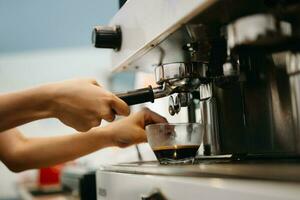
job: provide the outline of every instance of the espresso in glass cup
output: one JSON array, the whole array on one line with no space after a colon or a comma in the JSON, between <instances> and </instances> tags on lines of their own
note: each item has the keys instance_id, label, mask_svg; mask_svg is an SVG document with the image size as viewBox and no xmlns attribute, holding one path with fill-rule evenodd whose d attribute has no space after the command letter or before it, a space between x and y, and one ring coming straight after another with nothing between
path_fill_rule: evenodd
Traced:
<instances>
[{"instance_id":1,"label":"espresso in glass cup","mask_svg":"<svg viewBox=\"0 0 300 200\"><path fill-rule=\"evenodd\" d=\"M146 126L146 131L148 142L155 154L158 161L162 164L174 164L189 163L193 163L195 157L202 142L203 133L205 127L199 123L161 123L157 124L153 124Z\"/></svg>"}]
</instances>

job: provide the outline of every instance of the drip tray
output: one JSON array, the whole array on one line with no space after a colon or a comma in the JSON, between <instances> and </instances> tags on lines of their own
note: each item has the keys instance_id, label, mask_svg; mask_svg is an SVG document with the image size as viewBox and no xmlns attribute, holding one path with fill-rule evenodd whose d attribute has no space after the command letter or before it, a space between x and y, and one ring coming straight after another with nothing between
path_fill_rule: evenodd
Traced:
<instances>
[{"instance_id":1,"label":"drip tray","mask_svg":"<svg viewBox=\"0 0 300 200\"><path fill-rule=\"evenodd\" d=\"M101 171L135 174L173 176L199 177L233 178L252 179L273 180L293 182L300 182L300 158L271 158L249 157L245 159L234 159L230 156L224 156L220 157L200 157L195 160L194 164L182 165L161 165L156 161L139 162L127 163L109 166L104 166L100 168Z\"/></svg>"}]
</instances>

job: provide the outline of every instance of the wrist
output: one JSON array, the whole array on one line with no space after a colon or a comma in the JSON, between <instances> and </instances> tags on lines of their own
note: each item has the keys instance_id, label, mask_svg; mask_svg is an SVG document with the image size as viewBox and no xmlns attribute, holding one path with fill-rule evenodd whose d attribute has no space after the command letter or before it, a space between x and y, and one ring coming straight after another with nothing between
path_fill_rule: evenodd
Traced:
<instances>
[{"instance_id":1,"label":"wrist","mask_svg":"<svg viewBox=\"0 0 300 200\"><path fill-rule=\"evenodd\" d=\"M101 129L101 137L104 137L108 146L118 146L116 142L115 135L113 131L111 129L109 125L107 126L98 128ZM95 129L90 130L92 131Z\"/></svg>"},{"instance_id":2,"label":"wrist","mask_svg":"<svg viewBox=\"0 0 300 200\"><path fill-rule=\"evenodd\" d=\"M35 105L36 110L42 118L47 118L56 117L55 110L55 102L54 87L50 84L48 85L44 85L34 88L32 92L33 92L33 96L37 99L36 102L37 105Z\"/></svg>"},{"instance_id":3,"label":"wrist","mask_svg":"<svg viewBox=\"0 0 300 200\"><path fill-rule=\"evenodd\" d=\"M49 117L59 118L58 117L58 116L60 112L60 105L59 100L60 102L60 97L58 94L58 84L54 83L46 85L44 85L40 87L41 91L42 89L45 96L45 100L46 104L45 103L45 108L50 116Z\"/></svg>"}]
</instances>

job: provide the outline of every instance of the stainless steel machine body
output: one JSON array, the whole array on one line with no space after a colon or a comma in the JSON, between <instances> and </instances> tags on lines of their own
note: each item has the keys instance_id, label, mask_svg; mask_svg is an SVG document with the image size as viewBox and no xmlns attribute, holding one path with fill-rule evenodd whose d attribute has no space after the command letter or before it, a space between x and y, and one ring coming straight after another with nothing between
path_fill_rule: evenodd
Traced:
<instances>
[{"instance_id":1,"label":"stainless steel machine body","mask_svg":"<svg viewBox=\"0 0 300 200\"><path fill-rule=\"evenodd\" d=\"M206 199L297 199L299 195L298 187L300 180L299 172L300 144L300 25L300 2L296 0L168 0L155 0L151 1L129 0L110 22L111 28L96 27L94 37L96 47L114 48L111 56L113 73L129 70L150 72L155 76L157 86L117 95L131 105L144 102L171 95L177 97L169 99L169 111L171 115L181 115L180 107L188 107L189 121L195 122L195 111L200 117L198 122L208 125L203 140L204 151L193 165L179 166L160 166L153 162L143 162L103 167L97 171L98 199L182 199L194 199L204 194ZM265 181L260 185L257 179L264 179L271 182ZM161 191L149 192L158 187ZM124 187L123 182L127 182L129 187ZM287 181L290 185L285 187Z\"/></svg>"},{"instance_id":2,"label":"stainless steel machine body","mask_svg":"<svg viewBox=\"0 0 300 200\"><path fill-rule=\"evenodd\" d=\"M209 125L205 138L205 155L233 154L239 156L247 155L266 156L300 156L299 100L299 71L300 61L298 52L300 45L299 18L300 4L296 1L269 1L265 0L245 1L224 0L222 1L193 1L188 5L182 1L175 5L184 7L178 14L178 19L166 15L166 19L159 24L146 24L143 30L150 33L138 37L137 41L132 41L132 35L136 29L130 29L133 22L119 24L126 9L132 2L125 4L125 8L120 10L111 23L122 30L122 42L112 54L114 71L131 70L143 70L154 73L159 87L153 91L153 99L163 97L175 93L179 93L175 100L170 99L169 114L179 113L181 105L191 107L191 99L198 98L201 112L201 122ZM151 19L137 19L139 13L127 14L127 20L138 20L151 21ZM156 3L148 3L153 7ZM201 93L195 96L195 91ZM194 106L189 112L194 112ZM139 45L139 48L130 48ZM155 21L158 16L153 16ZM150 30L151 26L156 29Z\"/></svg>"}]
</instances>

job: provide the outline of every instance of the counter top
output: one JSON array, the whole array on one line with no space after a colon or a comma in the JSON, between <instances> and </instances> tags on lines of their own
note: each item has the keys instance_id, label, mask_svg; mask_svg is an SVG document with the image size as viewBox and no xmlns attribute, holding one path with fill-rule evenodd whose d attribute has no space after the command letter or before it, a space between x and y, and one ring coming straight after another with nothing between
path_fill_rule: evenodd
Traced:
<instances>
[{"instance_id":1,"label":"counter top","mask_svg":"<svg viewBox=\"0 0 300 200\"><path fill-rule=\"evenodd\" d=\"M25 184L21 184L19 185L18 186L18 191L22 200L68 200L70 196L70 194L62 193L64 192L59 192L60 191L58 188L50 189L51 191L48 190L38 190L38 188L31 185ZM40 193L37 195L33 194L36 193L38 193L36 192ZM43 191L46 193L44 194L42 194ZM57 192L54 192L54 190L57 191ZM49 192L47 193L46 191L47 191Z\"/></svg>"},{"instance_id":2,"label":"counter top","mask_svg":"<svg viewBox=\"0 0 300 200\"><path fill-rule=\"evenodd\" d=\"M144 174L157 175L170 176L211 177L251 179L272 180L294 182L300 182L300 159L298 158L275 159L235 160L234 161L228 158L217 158L211 159L204 158L195 160L195 164L183 165L161 165L156 161L143 162L127 163L110 166L102 166L100 170L112 172L135 174Z\"/></svg>"}]
</instances>

